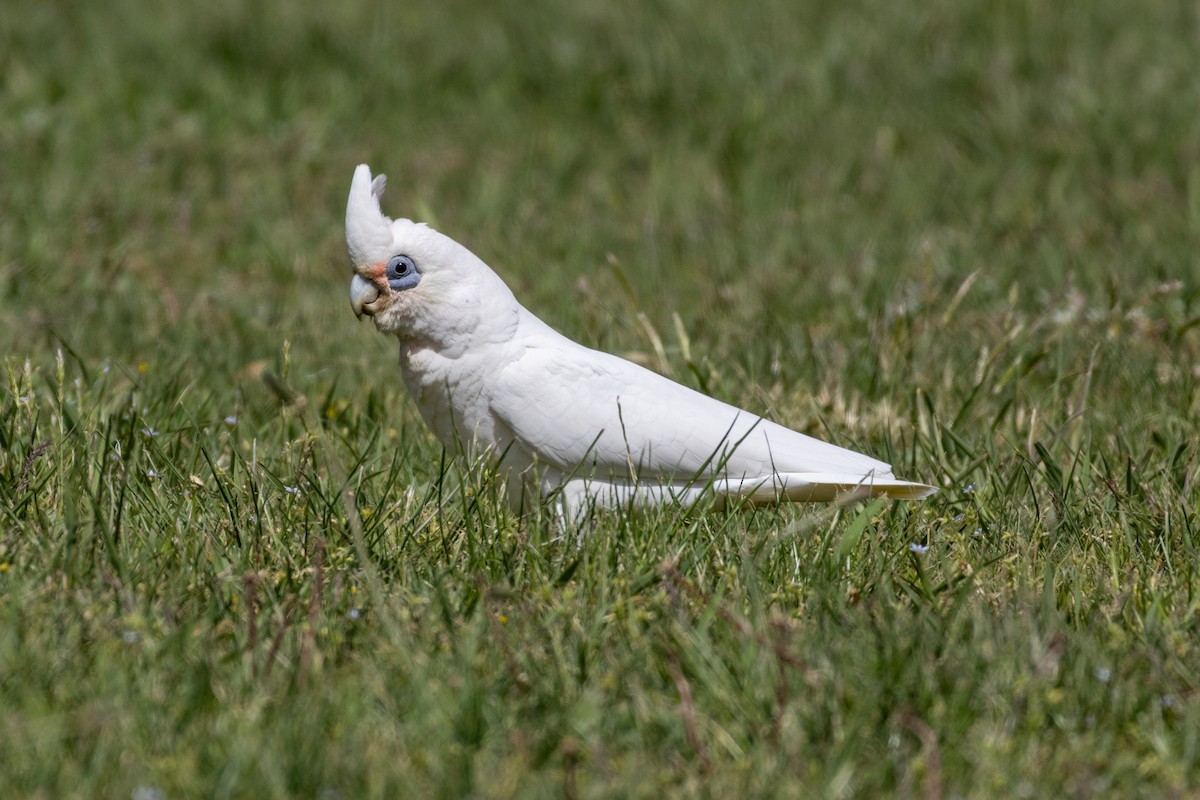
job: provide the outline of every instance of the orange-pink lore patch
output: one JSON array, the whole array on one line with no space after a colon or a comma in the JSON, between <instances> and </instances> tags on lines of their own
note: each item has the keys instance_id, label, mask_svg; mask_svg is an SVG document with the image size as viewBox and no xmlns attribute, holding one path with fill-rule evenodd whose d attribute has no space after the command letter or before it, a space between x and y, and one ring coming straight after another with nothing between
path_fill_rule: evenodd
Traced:
<instances>
[{"instance_id":1,"label":"orange-pink lore patch","mask_svg":"<svg viewBox=\"0 0 1200 800\"><path fill-rule=\"evenodd\" d=\"M370 279L382 292L386 292L389 288L385 275L386 272L387 262L379 262L371 267L370 274Z\"/></svg>"}]
</instances>

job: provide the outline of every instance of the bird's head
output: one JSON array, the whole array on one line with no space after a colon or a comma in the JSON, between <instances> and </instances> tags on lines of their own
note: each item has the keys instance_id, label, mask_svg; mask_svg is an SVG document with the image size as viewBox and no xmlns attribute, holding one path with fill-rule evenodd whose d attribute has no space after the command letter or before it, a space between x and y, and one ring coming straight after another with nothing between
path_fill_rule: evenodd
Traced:
<instances>
[{"instance_id":1,"label":"bird's head","mask_svg":"<svg viewBox=\"0 0 1200 800\"><path fill-rule=\"evenodd\" d=\"M392 220L383 214L379 203L387 181L383 174L373 178L367 164L356 167L348 199L346 217L347 248L354 273L350 287L351 304L357 316L371 315L379 331L444 347L466 346L481 333L491 338L515 321L517 303L505 284L490 268L463 246L426 225L405 219Z\"/></svg>"}]
</instances>

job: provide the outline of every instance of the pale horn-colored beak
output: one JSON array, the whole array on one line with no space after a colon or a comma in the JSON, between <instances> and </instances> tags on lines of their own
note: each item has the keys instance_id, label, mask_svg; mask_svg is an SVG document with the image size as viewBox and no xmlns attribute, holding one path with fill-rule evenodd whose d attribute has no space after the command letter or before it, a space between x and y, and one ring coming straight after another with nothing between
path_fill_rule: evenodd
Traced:
<instances>
[{"instance_id":1,"label":"pale horn-colored beak","mask_svg":"<svg viewBox=\"0 0 1200 800\"><path fill-rule=\"evenodd\" d=\"M379 201L386 185L386 178L383 174L372 179L370 168L365 164L361 164L355 170L347 202L346 219L346 238L348 253L353 266L357 270L364 270L390 257L390 249L392 245L391 220L382 214Z\"/></svg>"},{"instance_id":2,"label":"pale horn-colored beak","mask_svg":"<svg viewBox=\"0 0 1200 800\"><path fill-rule=\"evenodd\" d=\"M370 306L379 298L380 292L376 286L356 273L353 277L350 286L350 301L356 317L361 318L364 313L374 317L375 309Z\"/></svg>"}]
</instances>

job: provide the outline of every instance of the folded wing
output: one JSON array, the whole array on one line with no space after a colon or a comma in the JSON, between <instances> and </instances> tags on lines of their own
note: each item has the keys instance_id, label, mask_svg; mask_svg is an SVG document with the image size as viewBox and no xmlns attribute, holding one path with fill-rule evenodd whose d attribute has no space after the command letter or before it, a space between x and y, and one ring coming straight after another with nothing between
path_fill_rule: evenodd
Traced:
<instances>
[{"instance_id":1,"label":"folded wing","mask_svg":"<svg viewBox=\"0 0 1200 800\"><path fill-rule=\"evenodd\" d=\"M776 502L780 500L827 500L844 493L880 494L909 499L930 495L934 488L896 479L886 463L796 432L688 388L616 356L585 348L557 335L535 338L520 356L501 369L491 401L492 412L513 431L520 446L543 463L574 477L598 482L687 485L709 482L716 493L753 502Z\"/></svg>"}]
</instances>

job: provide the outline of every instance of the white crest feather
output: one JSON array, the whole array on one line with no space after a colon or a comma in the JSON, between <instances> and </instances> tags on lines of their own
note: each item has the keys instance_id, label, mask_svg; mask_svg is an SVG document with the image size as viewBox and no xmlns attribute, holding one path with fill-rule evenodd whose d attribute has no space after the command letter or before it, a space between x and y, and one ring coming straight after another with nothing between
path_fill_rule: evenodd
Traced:
<instances>
[{"instance_id":1,"label":"white crest feather","mask_svg":"<svg viewBox=\"0 0 1200 800\"><path fill-rule=\"evenodd\" d=\"M346 235L348 252L352 263L356 268L369 266L387 258L392 245L391 220L382 214L379 199L386 185L386 176L380 175L373 179L369 168L365 163L356 167L348 199L346 215Z\"/></svg>"}]
</instances>

